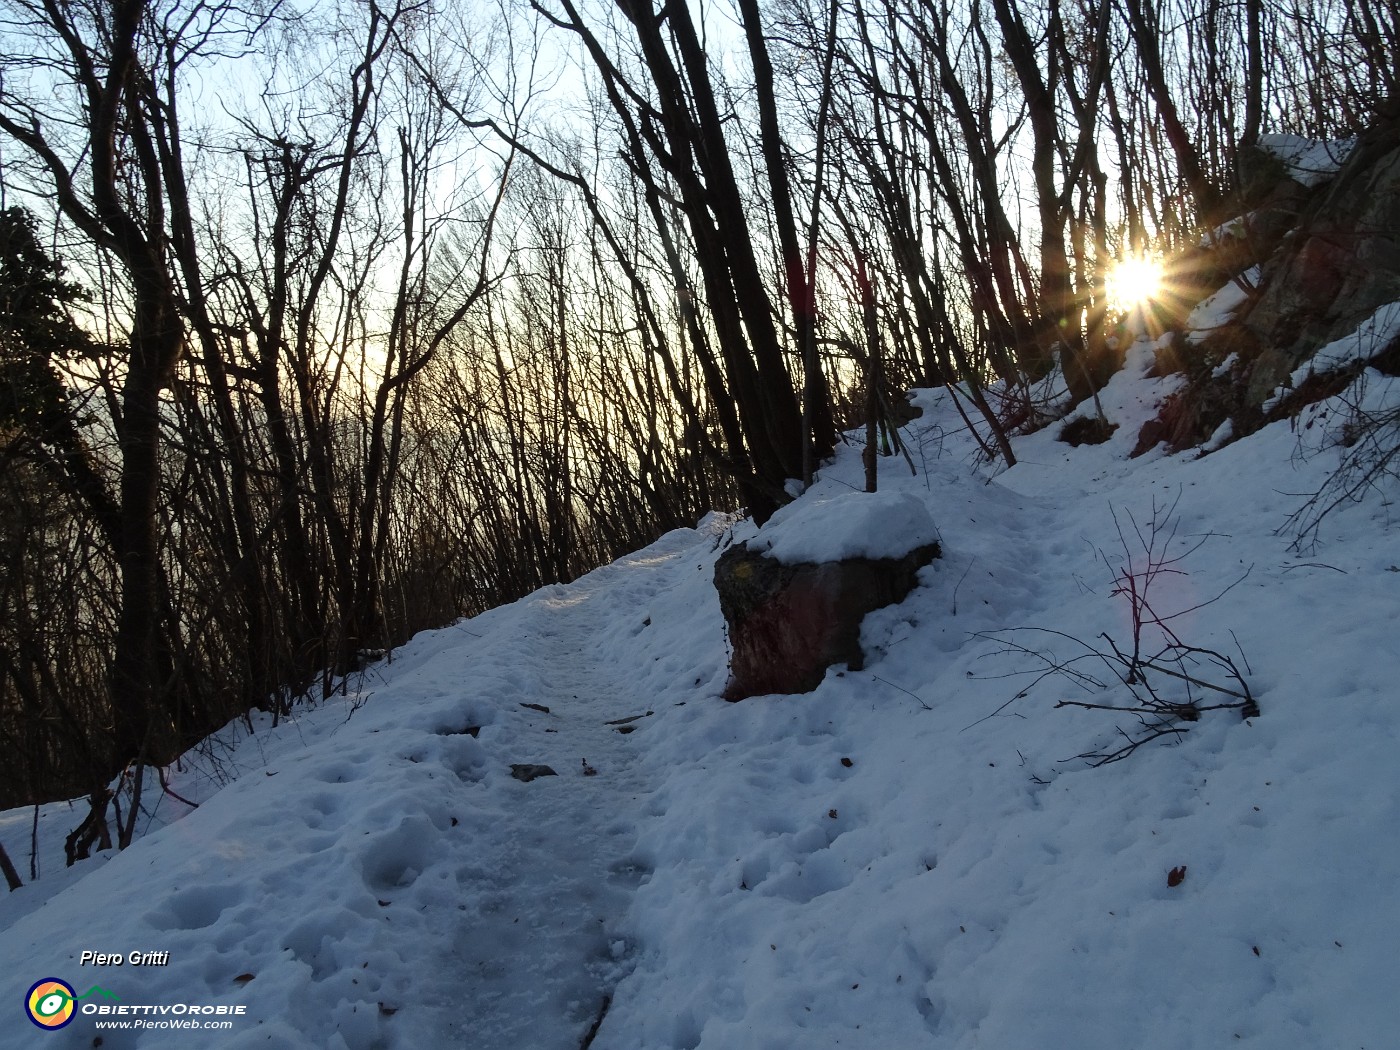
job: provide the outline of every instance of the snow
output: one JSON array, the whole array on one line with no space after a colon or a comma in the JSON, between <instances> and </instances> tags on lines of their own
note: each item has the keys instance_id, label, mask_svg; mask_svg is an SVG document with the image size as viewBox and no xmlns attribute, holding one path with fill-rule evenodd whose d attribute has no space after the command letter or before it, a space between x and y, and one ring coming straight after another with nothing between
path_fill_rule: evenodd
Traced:
<instances>
[{"instance_id":1,"label":"snow","mask_svg":"<svg viewBox=\"0 0 1400 1050\"><path fill-rule=\"evenodd\" d=\"M1211 374L1212 378L1218 379L1230 374L1239 362L1239 358L1237 353L1232 351L1226 358L1213 368Z\"/></svg>"},{"instance_id":2,"label":"snow","mask_svg":"<svg viewBox=\"0 0 1400 1050\"><path fill-rule=\"evenodd\" d=\"M1336 371L1355 363L1367 362L1380 355L1400 334L1400 301L1383 305L1361 323L1356 331L1323 347L1310 359L1309 363L1294 372L1292 378L1295 386L1306 379L1309 374Z\"/></svg>"},{"instance_id":3,"label":"snow","mask_svg":"<svg viewBox=\"0 0 1400 1050\"><path fill-rule=\"evenodd\" d=\"M1238 278L1228 283L1200 303L1193 309L1186 322L1187 341L1192 344L1199 344L1213 331L1226 325L1237 311L1248 299L1248 289L1257 285L1260 278L1260 270L1257 266L1251 268Z\"/></svg>"},{"instance_id":4,"label":"snow","mask_svg":"<svg viewBox=\"0 0 1400 1050\"><path fill-rule=\"evenodd\" d=\"M1248 235L1249 224L1255 213L1249 212L1243 215L1233 217L1203 233L1197 242L1198 247L1209 248L1215 247L1227 241L1235 241L1244 239Z\"/></svg>"},{"instance_id":5,"label":"snow","mask_svg":"<svg viewBox=\"0 0 1400 1050\"><path fill-rule=\"evenodd\" d=\"M1346 415L1342 397L1203 456L1127 455L1174 380L1148 378L1152 348L1141 340L1099 399L1117 430L1105 444L1067 447L1048 429L1015 439L1018 466L986 466L943 390L917 394L925 415L904 431L918 473L883 458L880 494L865 495L858 447L844 447L813 490L762 528L719 514L570 584L415 639L334 697L278 725L234 723L168 774L195 810L150 790L148 831L127 851L61 868L62 836L81 812L61 804L40 811L41 879L0 900L1 1047L207 1048L579 1048L630 1050L787 1048L1117 1050L1383 1048L1396 1045L1400 923L1399 675L1400 553L1390 486L1338 507L1303 553L1283 523L1339 462L1328 438ZM943 552L908 599L865 619L866 670L833 669L813 694L724 702L726 638L711 580L716 557L732 541L761 539L776 556L885 551L926 541L935 520ZM1097 769L1076 755L1118 746L1133 716L1054 706L1062 699L1121 704L1129 694L1092 658L1069 665L1110 684L1099 690L1043 669L1132 638L1129 607L1114 585L1152 552L1178 560L1151 583L1154 607L1184 642L1231 656L1262 712L1209 711L1183 736ZM121 1005L244 1006L227 1031L96 1029L92 1014L39 1036L19 1008L29 986L47 976L113 992ZM31 810L0 815L0 839L26 875ZM80 952L169 951L166 966L79 966ZM559 775L521 783L511 765L548 763Z\"/></svg>"},{"instance_id":6,"label":"snow","mask_svg":"<svg viewBox=\"0 0 1400 1050\"><path fill-rule=\"evenodd\" d=\"M1312 187L1329 180L1339 169L1356 144L1354 139L1333 141L1317 140L1291 134L1278 133L1259 136L1259 146L1283 162L1290 176L1304 186Z\"/></svg>"},{"instance_id":7,"label":"snow","mask_svg":"<svg viewBox=\"0 0 1400 1050\"><path fill-rule=\"evenodd\" d=\"M1337 372L1356 364L1364 364L1383 354L1393 341L1400 337L1400 301L1381 306L1358 325L1355 331L1322 347L1305 362L1292 372L1286 384L1276 389L1263 405L1263 411L1268 412L1276 406L1288 390L1298 388L1313 375Z\"/></svg>"},{"instance_id":8,"label":"snow","mask_svg":"<svg viewBox=\"0 0 1400 1050\"><path fill-rule=\"evenodd\" d=\"M913 493L887 490L874 493L843 491L828 495L824 489L779 509L746 545L784 564L816 563L853 558L883 559L900 558L916 548L937 542L938 530L924 501Z\"/></svg>"},{"instance_id":9,"label":"snow","mask_svg":"<svg viewBox=\"0 0 1400 1050\"><path fill-rule=\"evenodd\" d=\"M1234 425L1232 420L1227 419L1218 425L1207 440L1201 447L1203 452L1213 452L1224 446L1234 438Z\"/></svg>"}]
</instances>

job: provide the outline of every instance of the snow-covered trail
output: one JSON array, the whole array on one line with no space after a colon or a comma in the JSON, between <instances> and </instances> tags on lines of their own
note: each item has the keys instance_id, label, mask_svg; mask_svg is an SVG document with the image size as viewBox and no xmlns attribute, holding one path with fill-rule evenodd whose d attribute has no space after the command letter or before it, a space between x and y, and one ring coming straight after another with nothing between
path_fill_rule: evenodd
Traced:
<instances>
[{"instance_id":1,"label":"snow-covered trail","mask_svg":"<svg viewBox=\"0 0 1400 1050\"><path fill-rule=\"evenodd\" d=\"M482 1050L575 1050L602 1014L624 962L626 939L617 931L638 877L628 853L636 838L638 811L651 787L636 757L635 722L608 724L646 714L649 709L620 675L612 653L604 648L597 590L584 585L535 603L526 633L537 647L530 662L515 669L521 694L536 698L519 704L521 728L501 744L500 766L547 766L558 774L502 784L512 819L476 829L469 868L458 878L476 881L475 908L463 908L428 955L436 995L423 998L408 1036L419 1045L460 1045Z\"/></svg>"},{"instance_id":2,"label":"snow-covered trail","mask_svg":"<svg viewBox=\"0 0 1400 1050\"><path fill-rule=\"evenodd\" d=\"M0 959L8 963L0 1001L21 1002L35 981L58 977L83 994L96 983L131 1010L192 1003L242 1011L230 1030L197 1035L171 1027L102 1028L92 1014L41 1037L54 1050L102 1045L109 1050L162 1047L364 1050L430 1047L573 1049L583 1044L617 982L632 968L636 940L625 923L648 867L634 855L640 827L655 817L654 780L664 772L646 758L657 713L723 687L725 667L717 647L675 645L716 615L703 552L722 525L675 531L640 553L449 628L420 634L336 697L250 735L236 723L174 775L173 788L200 806L187 812L153 792L147 800L164 823L122 854L102 854L68 874L50 858L64 888L0 900ZM168 966L94 966L79 959L84 950L124 955L133 950L168 952ZM45 840L58 848L71 817L58 805L45 812ZM36 1032L0 1023L0 1050L32 1046ZM557 774L521 781L513 766L550 766ZM654 608L671 629L651 627Z\"/></svg>"},{"instance_id":3,"label":"snow-covered trail","mask_svg":"<svg viewBox=\"0 0 1400 1050\"><path fill-rule=\"evenodd\" d=\"M640 829L655 812L654 792L659 771L645 760L654 711L692 698L695 685L722 686L723 661L696 674L673 659L674 637L651 630L653 606L675 627L697 612L694 590L709 595L708 560L694 557L723 527L718 520L704 531L678 530L646 549L566 585L547 587L516 604L459 625L471 638L420 656L410 649L386 675L390 685L408 696L442 697L451 713L437 722L438 757L457 773L451 825L467 835L442 837L453 844L450 874L443 871L446 894L410 893L425 920L422 956L408 961L414 977L400 998L412 1008L394 1013L383 1030L404 1046L469 1046L476 1050L573 1050L585 1042L607 1010L615 987L632 967L635 944L626 924L634 892L650 872L634 852ZM396 906L392 887L381 898Z\"/></svg>"}]
</instances>

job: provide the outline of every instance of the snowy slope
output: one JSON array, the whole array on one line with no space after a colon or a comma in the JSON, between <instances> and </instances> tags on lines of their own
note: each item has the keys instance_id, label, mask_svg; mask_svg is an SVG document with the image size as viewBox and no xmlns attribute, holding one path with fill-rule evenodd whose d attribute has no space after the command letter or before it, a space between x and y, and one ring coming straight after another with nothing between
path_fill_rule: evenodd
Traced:
<instances>
[{"instance_id":1,"label":"snowy slope","mask_svg":"<svg viewBox=\"0 0 1400 1050\"><path fill-rule=\"evenodd\" d=\"M888 459L880 482L907 527L914 497L935 521L944 553L907 601L866 618L867 670L833 669L816 693L723 703L725 638L710 578L720 547L756 531L716 516L571 584L416 639L339 699L250 736L234 728L171 782L198 810L161 799L156 830L126 852L48 875L0 903L1 1047L103 1047L576 1048L600 1050L866 1048L1383 1050L1400 1045L1400 840L1396 616L1400 609L1400 536L1384 489L1330 516L1314 549L1294 550L1282 523L1338 462L1335 450L1303 455L1343 421L1334 402L1207 456L1126 458L1141 424L1172 382L1144 379L1149 349L1140 343L1101 399L1118 430L1107 444L1069 448L1048 431L1016 440L1020 465L998 473L977 462L942 391L919 395L926 414L907 430L917 474ZM1098 769L1072 756L1117 745L1132 716L1054 707L1057 700L1123 701L1122 688L1086 693L1015 647L1064 659L1131 635L1125 602L1111 593L1119 570L1144 558L1144 546L1186 557L1153 584L1154 606L1186 642L1233 656L1263 713L1210 712L1183 737ZM91 1014L52 1034L37 1030L18 1007L32 983L50 975L140 1005L243 1005L230 1031L96 1030ZM861 479L858 449L846 448L803 502L845 509ZM785 515L781 545L796 550L841 530L816 509ZM169 951L166 967L79 967L81 951ZM0 835L23 868L30 813L4 814ZM538 762L560 774L521 783L510 766ZM49 807L42 845L57 849L63 807ZM1368 397L1395 397L1373 373Z\"/></svg>"}]
</instances>

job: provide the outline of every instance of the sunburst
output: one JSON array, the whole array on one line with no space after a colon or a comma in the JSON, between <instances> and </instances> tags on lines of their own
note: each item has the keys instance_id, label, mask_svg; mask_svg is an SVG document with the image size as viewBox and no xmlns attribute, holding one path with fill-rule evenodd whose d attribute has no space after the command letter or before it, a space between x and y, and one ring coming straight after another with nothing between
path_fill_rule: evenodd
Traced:
<instances>
[{"instance_id":1,"label":"sunburst","mask_svg":"<svg viewBox=\"0 0 1400 1050\"><path fill-rule=\"evenodd\" d=\"M1156 301L1160 301L1164 292L1164 274L1160 260L1144 255L1131 255L1118 262L1106 276L1106 289L1110 307L1121 312L1128 312L1141 309Z\"/></svg>"}]
</instances>

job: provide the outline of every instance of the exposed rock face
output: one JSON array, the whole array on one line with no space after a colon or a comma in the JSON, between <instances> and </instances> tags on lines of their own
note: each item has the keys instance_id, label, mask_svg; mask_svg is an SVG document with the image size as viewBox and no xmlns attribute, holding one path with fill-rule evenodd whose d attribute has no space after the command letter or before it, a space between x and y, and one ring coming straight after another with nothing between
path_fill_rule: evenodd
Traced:
<instances>
[{"instance_id":1,"label":"exposed rock face","mask_svg":"<svg viewBox=\"0 0 1400 1050\"><path fill-rule=\"evenodd\" d=\"M833 562L785 564L740 544L725 552L716 564L715 582L732 645L731 680L725 695L730 701L768 693L801 693L817 688L831 663L845 662L854 670L865 663L859 637L862 620L871 610L903 600L915 585L918 570L941 554L937 542L917 547L901 558L850 558Z\"/></svg>"},{"instance_id":2,"label":"exposed rock face","mask_svg":"<svg viewBox=\"0 0 1400 1050\"><path fill-rule=\"evenodd\" d=\"M1257 405L1318 348L1353 331L1381 305L1400 299L1400 116L1382 120L1362 137L1335 177L1310 204L1291 249L1277 253L1265 267L1259 297L1242 321L1263 349L1250 374L1246 401Z\"/></svg>"}]
</instances>

